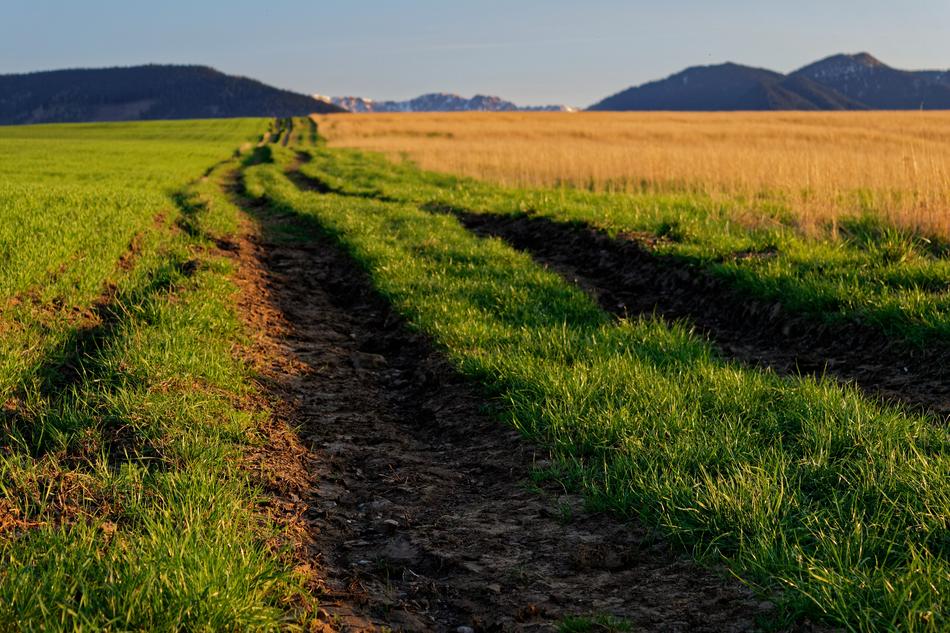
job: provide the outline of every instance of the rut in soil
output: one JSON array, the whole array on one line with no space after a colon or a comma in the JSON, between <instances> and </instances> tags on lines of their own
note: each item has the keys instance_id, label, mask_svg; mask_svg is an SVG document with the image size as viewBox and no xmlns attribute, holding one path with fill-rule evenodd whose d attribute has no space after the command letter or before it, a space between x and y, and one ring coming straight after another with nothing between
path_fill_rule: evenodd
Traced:
<instances>
[{"instance_id":1,"label":"rut in soil","mask_svg":"<svg viewBox=\"0 0 950 633\"><path fill-rule=\"evenodd\" d=\"M683 321L694 327L717 347L721 356L786 375L827 375L845 383L854 383L869 395L946 419L950 418L950 350L939 345L924 350L886 338L875 328L858 324L835 325L819 323L806 316L790 314L778 304L756 302L694 266L655 254L635 239L613 236L584 225L559 223L543 217L498 215L437 207L429 211L452 213L470 230L482 236L497 237L528 254L594 296L604 310L621 317L656 314L670 322Z\"/></svg>"},{"instance_id":2,"label":"rut in soil","mask_svg":"<svg viewBox=\"0 0 950 633\"><path fill-rule=\"evenodd\" d=\"M657 255L650 250L651 236L622 235L616 238L582 223L562 223L544 217L476 212L437 203L420 205L425 212L453 214L467 229L483 237L498 237L593 295L603 309L619 317L658 315L670 322L681 321L693 326L714 345L722 357L786 375L828 376L857 386L870 396L950 421L950 346L943 344L922 348L883 336L878 329L858 323L831 324L785 310L780 303L762 301L745 295L697 267L672 257ZM303 151L287 174L299 189L313 192L394 201L384 195L364 192L354 193L333 188L319 178L298 171L311 157ZM744 256L769 256L751 252Z\"/></svg>"},{"instance_id":3,"label":"rut in soil","mask_svg":"<svg viewBox=\"0 0 950 633\"><path fill-rule=\"evenodd\" d=\"M301 520L300 564L314 566L320 577L321 607L345 630L369 630L382 626L411 631L455 631L462 625L477 631L553 630L566 615L610 614L628 620L637 631L755 631L757 620L770 618L775 608L732 579L670 553L670 547L643 529L608 516L586 512L581 499L550 483L533 483L530 471L547 463L548 455L488 415L480 388L457 373L427 339L411 331L374 290L366 274L308 217L272 209L241 197L238 186L234 199L256 223L236 248L245 317L262 340L261 378L274 400L284 404L286 422L298 430L300 448L283 456L308 472L281 490L275 504ZM304 239L279 239L289 231Z\"/></svg>"}]
</instances>

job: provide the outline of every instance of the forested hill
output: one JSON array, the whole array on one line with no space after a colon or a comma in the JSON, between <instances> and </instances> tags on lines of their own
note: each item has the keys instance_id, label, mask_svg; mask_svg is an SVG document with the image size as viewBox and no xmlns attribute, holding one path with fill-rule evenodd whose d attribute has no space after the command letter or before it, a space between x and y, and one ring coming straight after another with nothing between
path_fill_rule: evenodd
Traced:
<instances>
[{"instance_id":1,"label":"forested hill","mask_svg":"<svg viewBox=\"0 0 950 633\"><path fill-rule=\"evenodd\" d=\"M341 111L338 107L302 94L276 88L249 78L228 75L209 67L192 65L147 65L131 67L61 70L0 76L0 124L19 124L40 123L243 117L281 117Z\"/></svg>"}]
</instances>

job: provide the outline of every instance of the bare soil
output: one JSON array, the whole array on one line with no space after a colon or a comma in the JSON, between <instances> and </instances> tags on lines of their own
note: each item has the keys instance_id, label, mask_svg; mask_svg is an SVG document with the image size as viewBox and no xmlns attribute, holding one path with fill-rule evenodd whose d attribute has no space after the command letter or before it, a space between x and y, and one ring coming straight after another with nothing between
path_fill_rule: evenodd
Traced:
<instances>
[{"instance_id":1,"label":"bare soil","mask_svg":"<svg viewBox=\"0 0 950 633\"><path fill-rule=\"evenodd\" d=\"M583 225L558 223L543 217L495 215L448 209L432 209L453 212L467 228L483 236L497 236L584 288L608 311L619 316L658 315L669 321L686 321L715 344L723 356L788 375L827 375L859 386L870 395L950 419L950 349L943 345L924 350L883 336L878 329L859 323L828 324L788 312L780 303L756 302L695 266L650 252L651 236L627 234L614 238L601 231ZM744 253L745 257L770 256L766 253Z\"/></svg>"},{"instance_id":2,"label":"bare soil","mask_svg":"<svg viewBox=\"0 0 950 633\"><path fill-rule=\"evenodd\" d=\"M269 485L271 510L283 515L297 542L297 569L312 572L312 590L320 601L318 630L467 631L552 631L566 615L609 614L627 619L637 631L755 631L757 619L769 620L775 608L720 571L705 569L672 553L664 542L635 525L585 510L582 499L550 483L532 484L531 469L547 464L548 454L490 416L478 387L456 373L428 340L406 327L352 261L305 219L248 203L234 196L255 221L228 251L238 264L239 307L255 338L249 354L276 412L270 441L248 463ZM303 239L276 238L290 228Z\"/></svg>"}]
</instances>

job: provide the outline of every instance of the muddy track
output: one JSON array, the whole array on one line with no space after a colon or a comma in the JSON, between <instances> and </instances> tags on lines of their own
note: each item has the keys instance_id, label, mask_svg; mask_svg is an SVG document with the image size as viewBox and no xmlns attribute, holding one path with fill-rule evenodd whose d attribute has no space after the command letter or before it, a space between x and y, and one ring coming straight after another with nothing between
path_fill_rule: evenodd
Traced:
<instances>
[{"instance_id":1,"label":"muddy track","mask_svg":"<svg viewBox=\"0 0 950 633\"><path fill-rule=\"evenodd\" d=\"M748 631L774 610L732 579L671 554L668 546L635 526L585 511L581 499L545 483L539 488L528 481L531 468L546 464L547 454L489 416L477 387L456 373L425 338L411 331L374 291L366 275L306 217L276 212L243 199L236 191L233 198L255 222L230 253L239 263L236 277L242 289L241 310L257 338L255 365L279 413L298 435L279 452L271 447L256 459L262 470L278 463L272 475L273 506L295 519L300 543L297 554L301 568L313 567L319 579L314 584L327 630L466 631L551 631L564 616L584 614L610 614L628 619L637 631ZM290 229L307 239L290 241L273 237Z\"/></svg>"},{"instance_id":2,"label":"muddy track","mask_svg":"<svg viewBox=\"0 0 950 633\"><path fill-rule=\"evenodd\" d=\"M283 147L287 147L291 139L294 129L293 118L280 119L282 137L281 138L280 143Z\"/></svg>"},{"instance_id":3,"label":"muddy track","mask_svg":"<svg viewBox=\"0 0 950 633\"><path fill-rule=\"evenodd\" d=\"M946 349L917 349L896 341L888 341L878 330L856 323L841 325L818 324L808 317L790 314L779 304L757 303L696 267L654 254L635 237L610 238L606 233L583 225L559 223L543 217L497 215L437 207L428 210L453 213L468 229L483 236L497 236L584 288L595 297L604 309L619 316L658 314L669 321L685 320L712 341L724 356L755 366L767 367L783 375L824 374L856 384L871 395L946 418L950 417L950 352Z\"/></svg>"}]
</instances>

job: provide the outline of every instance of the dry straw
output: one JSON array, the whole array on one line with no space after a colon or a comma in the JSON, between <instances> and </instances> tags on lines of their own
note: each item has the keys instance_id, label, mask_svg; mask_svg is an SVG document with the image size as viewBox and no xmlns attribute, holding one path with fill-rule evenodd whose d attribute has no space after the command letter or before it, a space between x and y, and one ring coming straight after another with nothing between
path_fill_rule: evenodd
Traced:
<instances>
[{"instance_id":1,"label":"dry straw","mask_svg":"<svg viewBox=\"0 0 950 633\"><path fill-rule=\"evenodd\" d=\"M950 236L950 112L912 112L804 113L473 113L334 115L317 117L321 133L335 146L381 151L393 157L408 157L426 169L461 174L506 185L529 186L577 186L598 191L613 190L637 192L692 191L727 201L748 221L783 208L806 233L820 227L834 227L841 216L871 212L900 227L931 235Z\"/></svg>"}]
</instances>

